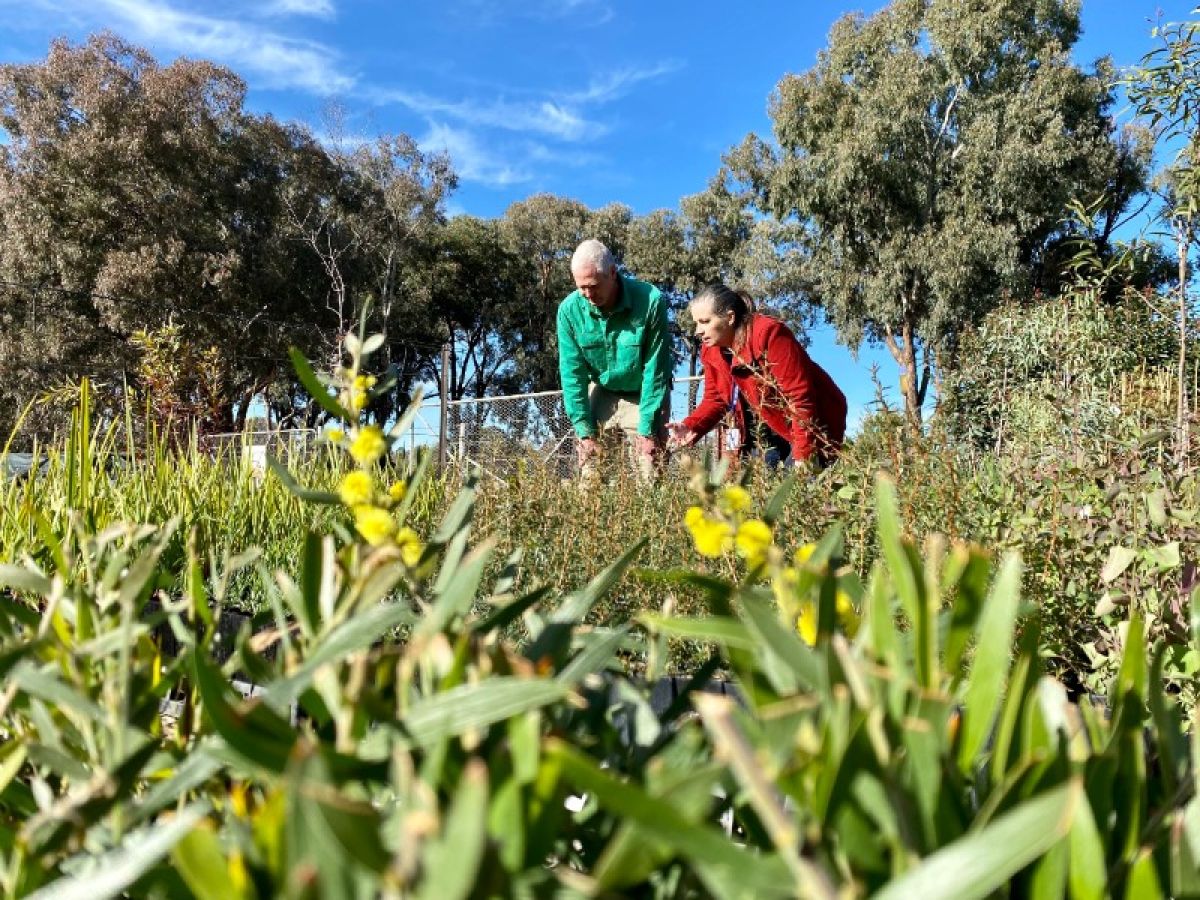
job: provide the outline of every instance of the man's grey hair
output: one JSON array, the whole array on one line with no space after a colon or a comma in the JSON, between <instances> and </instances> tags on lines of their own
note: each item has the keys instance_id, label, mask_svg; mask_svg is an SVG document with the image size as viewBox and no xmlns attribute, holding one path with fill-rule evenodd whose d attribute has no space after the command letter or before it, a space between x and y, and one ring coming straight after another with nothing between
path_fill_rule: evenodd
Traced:
<instances>
[{"instance_id":1,"label":"man's grey hair","mask_svg":"<svg viewBox=\"0 0 1200 900\"><path fill-rule=\"evenodd\" d=\"M588 267L594 268L598 275L606 275L616 269L616 262L610 250L597 239L588 239L579 244L572 256L571 265L572 272Z\"/></svg>"}]
</instances>

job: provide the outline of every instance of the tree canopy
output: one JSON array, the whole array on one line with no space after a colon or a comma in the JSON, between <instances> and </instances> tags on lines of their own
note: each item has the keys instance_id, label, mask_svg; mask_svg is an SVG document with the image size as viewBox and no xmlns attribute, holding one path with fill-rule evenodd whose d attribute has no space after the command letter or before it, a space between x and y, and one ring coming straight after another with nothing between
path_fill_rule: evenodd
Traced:
<instances>
[{"instance_id":1,"label":"tree canopy","mask_svg":"<svg viewBox=\"0 0 1200 900\"><path fill-rule=\"evenodd\" d=\"M960 328L976 321L1007 294L1028 289L1072 198L1098 195L1118 168L1118 149L1107 111L1111 101L1107 63L1088 73L1070 62L1069 52L1079 35L1078 0L1003 0L965 3L960 0L897 0L874 16L846 16L835 25L814 69L782 79L770 105L775 146L752 135L726 158L732 179L748 185L757 206L779 223L781 265L853 346L865 339L885 343L902 370L902 391L910 418L919 419L934 356L952 353Z\"/></svg>"}]
</instances>

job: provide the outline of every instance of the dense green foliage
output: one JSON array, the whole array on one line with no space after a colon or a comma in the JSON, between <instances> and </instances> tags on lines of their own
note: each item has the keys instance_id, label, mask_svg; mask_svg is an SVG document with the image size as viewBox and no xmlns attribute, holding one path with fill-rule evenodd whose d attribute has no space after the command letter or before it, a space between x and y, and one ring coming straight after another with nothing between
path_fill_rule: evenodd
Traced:
<instances>
[{"instance_id":1,"label":"dense green foliage","mask_svg":"<svg viewBox=\"0 0 1200 900\"><path fill-rule=\"evenodd\" d=\"M865 338L886 344L904 375L901 386L907 414L918 419L935 365L946 366L962 328L978 320L1006 294L1025 295L1058 262L1052 250L1062 237L1061 219L1070 199L1102 195L1119 210L1146 187L1146 159L1123 151L1108 119L1110 71L1082 72L1068 57L1080 31L1078 0L1003 0L985 6L950 0L898 0L871 16L849 15L835 25L815 68L782 79L771 103L774 145L752 136L730 156L731 173L749 185L750 201L780 224L781 255L798 269L810 295L852 346Z\"/></svg>"},{"instance_id":2,"label":"dense green foliage","mask_svg":"<svg viewBox=\"0 0 1200 900\"><path fill-rule=\"evenodd\" d=\"M89 530L78 517L59 535L44 527L45 561L0 566L0 671L0 885L11 896L51 887L57 896L339 897L598 896L705 897L984 896L1163 896L1194 891L1195 778L1180 708L1163 690L1164 644L1149 653L1140 614L1126 627L1106 709L1069 703L1062 684L1044 675L1035 620L1020 630L1021 560L931 538L922 554L905 532L891 481L871 488L879 556L864 579L843 562L859 538L834 527L795 556L780 515L791 507L787 482L760 505L722 487L721 472L695 471L687 523L733 521L747 566L726 577L652 567L635 576L663 593L699 592L706 608L681 617L669 602L620 622L585 624L596 606L626 583L646 544L636 541L589 582L564 593L519 588L520 553L488 577L497 542L472 538L477 485L469 480L436 527L418 538L407 523L425 468L419 465L388 493L400 503L386 538L353 506L354 521L304 535L302 552L272 575L252 553L207 563L192 543L181 558L167 552L179 523ZM660 714L620 658L640 648L652 678L661 672L669 639L703 640L715 653L698 678L722 669L736 678L741 700L691 693ZM235 571L259 568L274 626L258 636L244 631L228 664L213 662L214 622ZM344 404L360 384L357 361L328 405L350 424L352 473L373 479L373 456ZM339 500L278 468L279 478L308 499L337 506ZM82 439L69 449L74 480L96 477ZM181 649L165 661L148 629L169 627ZM231 684L237 671L251 676L262 692L241 700ZM1188 621L1185 641L1200 641L1199 624ZM518 621L525 637L514 643L504 632ZM165 723L159 704L180 697Z\"/></svg>"}]
</instances>

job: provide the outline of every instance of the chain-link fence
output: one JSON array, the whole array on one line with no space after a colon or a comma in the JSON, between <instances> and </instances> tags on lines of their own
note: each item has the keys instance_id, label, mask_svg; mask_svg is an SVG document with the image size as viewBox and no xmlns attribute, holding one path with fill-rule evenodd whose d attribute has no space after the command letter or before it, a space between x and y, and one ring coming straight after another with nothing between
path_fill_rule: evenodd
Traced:
<instances>
[{"instance_id":1,"label":"chain-link fence","mask_svg":"<svg viewBox=\"0 0 1200 900\"><path fill-rule=\"evenodd\" d=\"M446 428L447 458L460 465L476 466L499 477L509 474L519 463L536 463L563 477L571 476L576 470L575 435L563 405L561 391L545 391L526 394L456 400L447 404ZM696 405L701 375L675 379L671 407L672 418L684 418Z\"/></svg>"},{"instance_id":2,"label":"chain-link fence","mask_svg":"<svg viewBox=\"0 0 1200 900\"><path fill-rule=\"evenodd\" d=\"M395 435L395 449L405 453L424 448L436 453L443 448L447 463L465 467L476 467L501 478L512 472L518 464L540 466L564 478L576 473L575 435L562 402L562 391L547 391L525 394L449 400L444 409L439 397L423 401L402 434ZM265 470L267 456L288 457L313 450L321 436L321 430L298 429L290 430L254 431L209 435L204 438L205 450L221 455L240 456L257 470ZM675 378L672 394L671 418L681 419L694 409L699 397L702 376ZM704 446L716 446L716 431L704 439Z\"/></svg>"}]
</instances>

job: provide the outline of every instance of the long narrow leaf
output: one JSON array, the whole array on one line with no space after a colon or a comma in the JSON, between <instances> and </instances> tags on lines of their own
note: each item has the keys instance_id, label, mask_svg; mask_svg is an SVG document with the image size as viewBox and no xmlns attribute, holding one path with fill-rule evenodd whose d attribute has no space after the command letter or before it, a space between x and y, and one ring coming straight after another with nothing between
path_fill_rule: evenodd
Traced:
<instances>
[{"instance_id":1,"label":"long narrow leaf","mask_svg":"<svg viewBox=\"0 0 1200 900\"><path fill-rule=\"evenodd\" d=\"M875 900L905 900L916 897L924 900L983 900L1006 883L1018 872L1050 849L1069 832L1077 805L1082 799L1082 787L1078 781L1072 781L1022 804L981 831L973 832L945 846L928 857L914 869L895 879L875 895Z\"/></svg>"}]
</instances>

